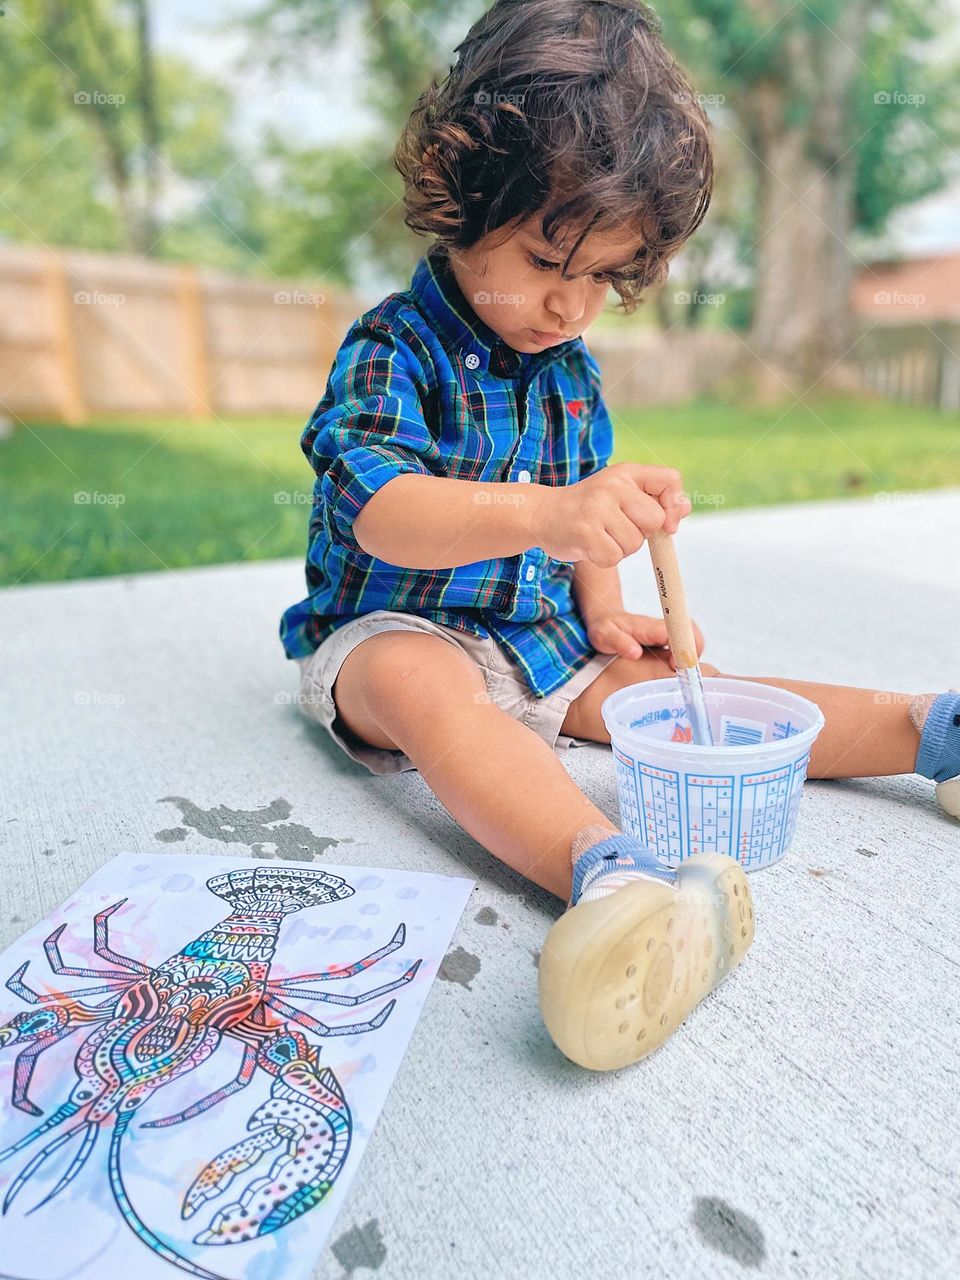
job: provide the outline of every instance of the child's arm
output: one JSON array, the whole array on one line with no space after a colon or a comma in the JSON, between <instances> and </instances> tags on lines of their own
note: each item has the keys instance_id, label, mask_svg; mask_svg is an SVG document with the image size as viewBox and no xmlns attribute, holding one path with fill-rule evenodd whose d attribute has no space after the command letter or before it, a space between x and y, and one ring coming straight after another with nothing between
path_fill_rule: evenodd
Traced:
<instances>
[{"instance_id":1,"label":"child's arm","mask_svg":"<svg viewBox=\"0 0 960 1280\"><path fill-rule=\"evenodd\" d=\"M579 439L580 477L585 478L601 470L609 464L613 448L613 432L611 419L602 394L600 369L595 357L586 349L590 393L585 409ZM575 561L572 590L584 622L589 624L591 617L624 608L618 567L600 567L587 560Z\"/></svg>"},{"instance_id":2,"label":"child's arm","mask_svg":"<svg viewBox=\"0 0 960 1280\"><path fill-rule=\"evenodd\" d=\"M587 560L581 560L574 563L572 590L584 622L588 625L593 617L624 609L618 566L600 567Z\"/></svg>"},{"instance_id":3,"label":"child's arm","mask_svg":"<svg viewBox=\"0 0 960 1280\"><path fill-rule=\"evenodd\" d=\"M537 544L534 522L539 498L546 485L510 482L482 482L412 474L396 475L370 498L353 521L354 535L366 553L394 565L427 570L453 568L484 560L521 554Z\"/></svg>"},{"instance_id":4,"label":"child's arm","mask_svg":"<svg viewBox=\"0 0 960 1280\"><path fill-rule=\"evenodd\" d=\"M338 351L325 393L301 439L301 447L319 477L315 492L318 514L334 543L400 567L428 570L454 568L484 560L520 554L539 544L532 530L535 493L546 485L469 481L446 476L447 461L439 448L439 432L424 418L423 403L429 393L418 358L400 338L378 327L358 326Z\"/></svg>"}]
</instances>

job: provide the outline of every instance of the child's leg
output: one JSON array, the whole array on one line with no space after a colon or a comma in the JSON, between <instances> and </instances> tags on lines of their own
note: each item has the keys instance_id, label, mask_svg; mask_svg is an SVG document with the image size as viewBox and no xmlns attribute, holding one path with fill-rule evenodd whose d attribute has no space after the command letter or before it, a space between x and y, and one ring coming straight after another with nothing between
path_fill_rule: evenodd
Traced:
<instances>
[{"instance_id":1,"label":"child's leg","mask_svg":"<svg viewBox=\"0 0 960 1280\"><path fill-rule=\"evenodd\" d=\"M920 737L908 714L913 695L878 690L767 677L735 676L702 662L702 674L767 683L808 698L820 707L826 722L813 747L807 773L810 778L867 777L914 772ZM599 710L604 699L614 691L642 680L674 675L667 665L648 654L637 660L617 658L569 706L562 732L599 742L611 741Z\"/></svg>"},{"instance_id":2,"label":"child's leg","mask_svg":"<svg viewBox=\"0 0 960 1280\"><path fill-rule=\"evenodd\" d=\"M533 881L574 905L554 924L542 948L538 977L541 1013L553 1039L569 1058L592 1069L609 1069L633 1063L658 1047L708 993L738 965L754 939L754 915L746 876L732 857L698 854L674 875L654 866L650 851L618 830L579 790L555 752L532 730L490 701L480 668L463 653L440 638L417 632L391 631L366 638L345 658L333 688L339 716L353 733L376 747L403 749L448 812L491 853ZM577 840L576 883L571 860Z\"/></svg>"},{"instance_id":3,"label":"child's leg","mask_svg":"<svg viewBox=\"0 0 960 1280\"><path fill-rule=\"evenodd\" d=\"M612 833L619 829L578 788L557 755L536 733L489 700L482 672L467 656L441 639L417 632L391 631L370 637L351 651L341 668L334 689L339 716L350 729L371 745L404 750L449 814L497 858L565 901L571 896L571 844L579 831L596 823Z\"/></svg>"}]
</instances>

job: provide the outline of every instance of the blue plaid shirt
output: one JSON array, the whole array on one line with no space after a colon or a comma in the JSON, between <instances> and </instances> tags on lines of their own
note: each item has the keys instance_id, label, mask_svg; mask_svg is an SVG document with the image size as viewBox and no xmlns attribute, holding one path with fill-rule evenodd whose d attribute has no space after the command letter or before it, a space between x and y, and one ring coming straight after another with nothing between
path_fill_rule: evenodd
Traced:
<instances>
[{"instance_id":1,"label":"blue plaid shirt","mask_svg":"<svg viewBox=\"0 0 960 1280\"><path fill-rule=\"evenodd\" d=\"M439 571L397 567L364 552L353 534L353 522L366 501L393 477L407 472L479 481L570 485L607 465L612 451L612 425L602 397L598 364L579 337L534 353L516 352L482 321L464 297L446 260L428 250L416 267L409 289L391 294L353 322L335 358L325 392L301 436L301 448L316 473L306 563L307 597L284 612L279 629L288 658L308 657L338 626L379 608L408 612L495 641L518 663L532 692L543 697L560 687L594 655L572 592L573 563L552 558L540 548Z\"/></svg>"}]
</instances>

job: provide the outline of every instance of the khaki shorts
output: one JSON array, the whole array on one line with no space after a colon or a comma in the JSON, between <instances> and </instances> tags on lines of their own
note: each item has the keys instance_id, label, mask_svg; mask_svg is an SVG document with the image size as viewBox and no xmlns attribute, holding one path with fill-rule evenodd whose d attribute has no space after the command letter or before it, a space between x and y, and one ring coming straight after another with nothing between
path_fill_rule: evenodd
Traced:
<instances>
[{"instance_id":1,"label":"khaki shorts","mask_svg":"<svg viewBox=\"0 0 960 1280\"><path fill-rule=\"evenodd\" d=\"M616 654L597 654L564 685L540 699L529 688L519 666L500 647L492 637L483 638L412 614L378 609L342 625L327 637L310 657L297 659L301 669L299 705L304 714L324 726L343 751L374 774L383 775L417 768L405 752L368 746L348 729L338 717L332 691L340 669L348 654L362 641L380 632L392 630L414 630L436 635L464 650L481 668L491 700L544 739L559 755L570 746L583 746L590 740L573 738L560 732L569 704L616 658Z\"/></svg>"}]
</instances>

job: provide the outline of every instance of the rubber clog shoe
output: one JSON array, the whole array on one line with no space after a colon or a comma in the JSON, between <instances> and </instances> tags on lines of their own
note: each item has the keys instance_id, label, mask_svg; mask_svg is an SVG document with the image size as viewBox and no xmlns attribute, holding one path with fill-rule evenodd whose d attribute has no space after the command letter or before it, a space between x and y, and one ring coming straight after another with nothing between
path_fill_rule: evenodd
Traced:
<instances>
[{"instance_id":1,"label":"rubber clog shoe","mask_svg":"<svg viewBox=\"0 0 960 1280\"><path fill-rule=\"evenodd\" d=\"M703 998L717 987L738 965L754 940L754 910L746 875L737 861L722 854L695 854L678 867L676 886L640 879L594 901L581 901L569 908L551 928L541 952L538 983L541 1014L553 1041L568 1058L584 1067L598 1071L618 1069L642 1059L661 1046Z\"/></svg>"}]
</instances>

